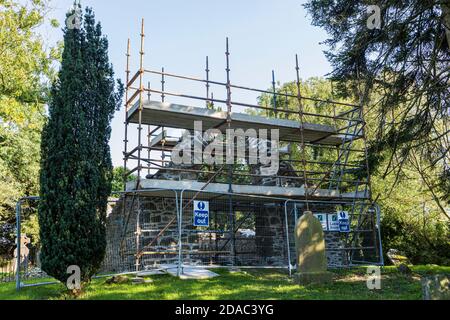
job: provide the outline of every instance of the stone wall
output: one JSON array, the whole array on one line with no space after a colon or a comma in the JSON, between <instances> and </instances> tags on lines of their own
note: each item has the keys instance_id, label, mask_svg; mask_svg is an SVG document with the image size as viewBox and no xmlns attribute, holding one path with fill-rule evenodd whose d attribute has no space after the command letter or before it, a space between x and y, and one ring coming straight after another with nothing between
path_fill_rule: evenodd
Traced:
<instances>
[{"instance_id":1,"label":"stone wall","mask_svg":"<svg viewBox=\"0 0 450 320\"><path fill-rule=\"evenodd\" d=\"M178 225L175 199L169 198L143 197L134 197L127 195L125 204L124 196L119 200L107 219L107 252L103 265L103 272L135 271L137 246L142 249L151 243L144 256L139 260L139 268L152 267L161 264L176 263L178 259ZM287 266L287 252L285 224L284 203L258 203L243 211L239 208L240 215L248 216L247 224L241 227L235 235L235 241L236 255L234 259L230 255L232 243L229 232L200 232L192 226L192 208L185 208L183 216L183 227L182 240L183 262L200 265L217 264L226 266L233 264L252 266ZM326 232L325 236L328 262L330 267L345 265L345 255L343 250L335 250L342 248L343 244L340 233ZM215 201L210 204L210 230L216 228L220 230L229 227L226 202ZM288 222L292 264L295 260L295 246L293 238L294 220L291 216ZM138 224L141 232L138 242L136 234ZM166 229L164 233L157 237L162 229ZM317 207L312 210L325 210Z\"/></svg>"},{"instance_id":2,"label":"stone wall","mask_svg":"<svg viewBox=\"0 0 450 320\"><path fill-rule=\"evenodd\" d=\"M287 254L286 237L284 221L284 207L282 207L278 204L272 203L274 204L267 203L269 204L263 204L259 211L255 215L255 233L257 253L260 258L263 265L274 266L287 266Z\"/></svg>"},{"instance_id":3,"label":"stone wall","mask_svg":"<svg viewBox=\"0 0 450 320\"><path fill-rule=\"evenodd\" d=\"M342 235L338 232L325 232L326 256L327 256L328 266L331 268L336 268L346 266L348 262L345 256L345 251L341 250L344 246L344 242L342 239Z\"/></svg>"},{"instance_id":4,"label":"stone wall","mask_svg":"<svg viewBox=\"0 0 450 320\"><path fill-rule=\"evenodd\" d=\"M144 255L140 261L140 268L161 263L171 263L176 260L178 232L177 220L170 224L177 217L175 200L168 198L142 197L128 195L126 198L122 197L107 218L107 250L105 259L103 265L103 270L109 272L133 271L136 267L136 256L138 245L141 250L154 241L151 247L146 251L155 253L154 254ZM166 230L161 236L156 237L164 227ZM135 235L137 230L140 230L140 236ZM160 254L155 254L159 251L163 252Z\"/></svg>"}]
</instances>

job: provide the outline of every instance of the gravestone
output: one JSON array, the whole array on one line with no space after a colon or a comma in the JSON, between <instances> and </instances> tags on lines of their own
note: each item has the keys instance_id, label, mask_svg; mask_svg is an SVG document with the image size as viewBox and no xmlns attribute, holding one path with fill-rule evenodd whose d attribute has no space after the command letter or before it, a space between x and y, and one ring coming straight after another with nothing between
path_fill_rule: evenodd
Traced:
<instances>
[{"instance_id":1,"label":"gravestone","mask_svg":"<svg viewBox=\"0 0 450 320\"><path fill-rule=\"evenodd\" d=\"M19 255L19 251L17 247L14 251L14 272L16 272L18 267L20 268L23 267L27 268L28 264L29 253L30 251L27 245L31 243L31 241L27 236L26 234L21 236L20 241L20 258ZM17 242L17 237L15 240L16 244ZM18 266L18 264L19 260L20 262Z\"/></svg>"},{"instance_id":2,"label":"gravestone","mask_svg":"<svg viewBox=\"0 0 450 320\"><path fill-rule=\"evenodd\" d=\"M450 300L450 284L449 275L433 275L435 276L424 277L422 280L423 296L424 300Z\"/></svg>"},{"instance_id":3,"label":"gravestone","mask_svg":"<svg viewBox=\"0 0 450 320\"><path fill-rule=\"evenodd\" d=\"M295 240L297 255L297 259L298 273L294 277L296 282L300 284L305 285L316 283L324 283L332 281L333 274L327 271L327 261L325 249L324 233L322 225L318 219L313 216L312 212L307 211L298 221L295 228Z\"/></svg>"}]
</instances>

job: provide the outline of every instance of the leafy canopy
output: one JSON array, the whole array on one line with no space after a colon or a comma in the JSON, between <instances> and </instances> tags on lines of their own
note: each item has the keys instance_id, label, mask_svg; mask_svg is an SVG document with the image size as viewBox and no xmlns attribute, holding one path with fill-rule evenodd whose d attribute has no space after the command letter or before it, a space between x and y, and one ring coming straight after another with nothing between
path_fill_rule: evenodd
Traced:
<instances>
[{"instance_id":1,"label":"leafy canopy","mask_svg":"<svg viewBox=\"0 0 450 320\"><path fill-rule=\"evenodd\" d=\"M0 254L11 253L14 239L12 232L12 227L15 222L15 214L14 209L16 201L23 196L38 194L39 187L38 183L40 151L40 137L42 128L46 120L45 109L48 93L48 83L54 76L52 64L58 57L58 48L45 49L47 46L39 35L37 28L44 24L53 23L47 19L48 5L43 1L28 1L26 5L22 1L0 0L0 182L0 248ZM23 220L25 226L31 224L30 228L25 229L33 244L39 240L35 221Z\"/></svg>"},{"instance_id":2,"label":"leafy canopy","mask_svg":"<svg viewBox=\"0 0 450 320\"><path fill-rule=\"evenodd\" d=\"M380 10L381 29L368 28L367 22L373 12L368 12L370 2L361 0L311 0L305 5L312 18L312 23L325 29L330 37L324 42L329 48L326 55L333 67L331 78L339 84L340 95L357 97L365 106L370 104L376 114L374 126L377 131L376 138L370 143L371 166L378 167L388 158L388 165L384 172L385 178L391 171L400 176L406 163L416 154L426 161L424 165L426 170L434 170L431 187L440 191L439 198L450 202L450 130L449 124L450 110L450 50L450 10L448 1L434 0L410 0L406 1L388 0L378 2Z\"/></svg>"}]
</instances>

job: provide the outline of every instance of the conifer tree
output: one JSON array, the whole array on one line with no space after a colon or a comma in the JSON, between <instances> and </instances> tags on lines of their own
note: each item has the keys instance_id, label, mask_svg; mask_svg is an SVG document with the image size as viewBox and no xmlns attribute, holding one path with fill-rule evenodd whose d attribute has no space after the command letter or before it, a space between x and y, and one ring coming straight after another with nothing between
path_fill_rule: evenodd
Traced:
<instances>
[{"instance_id":1,"label":"conifer tree","mask_svg":"<svg viewBox=\"0 0 450 320\"><path fill-rule=\"evenodd\" d=\"M64 283L71 274L67 274L67 267L74 265L80 267L82 282L87 282L98 271L104 257L106 245L105 232L105 222L108 197L111 191L112 171L112 163L108 144L111 131L110 123L123 95L123 87L121 83L115 84L113 69L108 60L108 40L103 36L100 24L96 24L93 11L88 8L85 12L80 25L72 24L64 29L64 50L58 79L52 86L49 108L49 119L43 131L41 149L42 153L40 182L41 188L39 212L40 235L42 244L41 260L43 271ZM72 18L77 12L81 17L81 6L77 3L67 16Z\"/></svg>"}]
</instances>

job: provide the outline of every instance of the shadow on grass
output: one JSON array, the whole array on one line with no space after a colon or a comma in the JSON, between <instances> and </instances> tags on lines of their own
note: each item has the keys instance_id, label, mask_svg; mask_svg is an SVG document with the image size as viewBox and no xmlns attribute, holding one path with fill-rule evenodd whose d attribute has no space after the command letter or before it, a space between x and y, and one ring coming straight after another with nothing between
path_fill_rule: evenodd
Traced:
<instances>
[{"instance_id":1,"label":"shadow on grass","mask_svg":"<svg viewBox=\"0 0 450 320\"><path fill-rule=\"evenodd\" d=\"M382 290L368 290L366 284L366 269L343 270L335 271L335 280L332 284L320 285L302 286L295 284L286 271L274 270L248 270L236 273L230 273L225 270L215 270L221 277L205 280L183 280L167 275L163 275L148 277L153 283L136 285L130 284L105 284L106 279L96 279L86 288L85 293L79 298L86 300L357 300L402 299L402 300L421 299L421 292L420 277L414 276L404 276L398 273L395 268L383 268ZM63 294L65 290L62 285L55 285L29 288L25 288L19 292L14 291L16 286L12 283L5 285L0 285L0 299L30 299L34 300L55 299L64 299L68 297ZM417 271L426 272L435 272L443 270L423 268Z\"/></svg>"}]
</instances>

